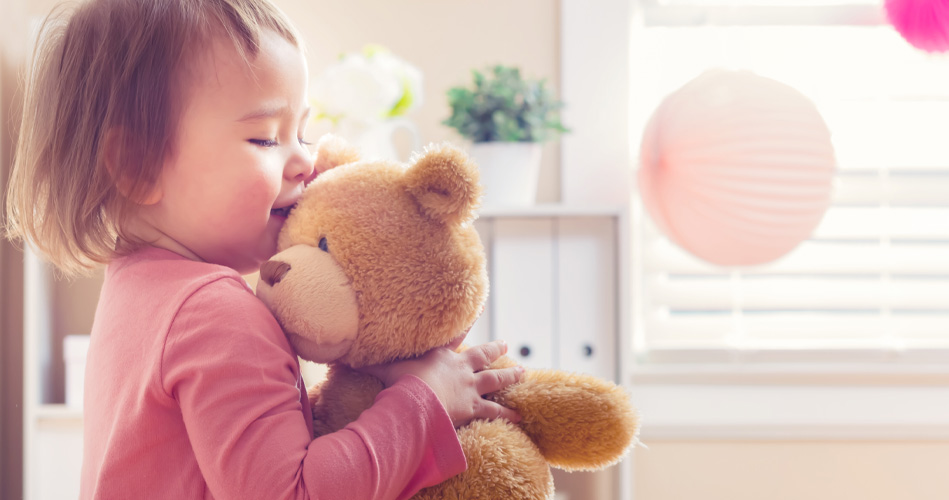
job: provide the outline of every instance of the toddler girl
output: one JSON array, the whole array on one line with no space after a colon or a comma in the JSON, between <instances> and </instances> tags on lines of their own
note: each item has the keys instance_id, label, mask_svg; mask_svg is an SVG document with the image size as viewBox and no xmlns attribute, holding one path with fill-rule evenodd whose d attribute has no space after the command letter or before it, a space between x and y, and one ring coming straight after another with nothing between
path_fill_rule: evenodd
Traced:
<instances>
[{"instance_id":1,"label":"toddler girl","mask_svg":"<svg viewBox=\"0 0 949 500\"><path fill-rule=\"evenodd\" d=\"M279 230L314 169L303 138L308 119L306 66L300 38L282 13L266 0L87 0L70 13L56 12L45 22L30 72L21 131L7 203L7 235L24 239L68 275L102 262L108 265L92 331L85 382L83 463L80 498L293 498L370 499L404 498L461 472L467 466L453 428L475 418L518 418L517 414L480 397L518 381L520 369L484 370L505 348L497 342L456 354L448 345L413 360L368 368L388 385L370 409L342 431L312 440L312 420L297 358L276 322L240 276L253 271L274 253Z\"/></svg>"}]
</instances>

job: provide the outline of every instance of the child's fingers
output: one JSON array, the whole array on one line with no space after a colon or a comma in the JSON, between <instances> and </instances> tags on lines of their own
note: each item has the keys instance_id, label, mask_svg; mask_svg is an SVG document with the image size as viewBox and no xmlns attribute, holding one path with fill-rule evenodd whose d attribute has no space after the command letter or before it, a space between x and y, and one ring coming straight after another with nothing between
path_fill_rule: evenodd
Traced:
<instances>
[{"instance_id":1,"label":"child's fingers","mask_svg":"<svg viewBox=\"0 0 949 500\"><path fill-rule=\"evenodd\" d=\"M520 415L515 411L493 402L484 400L484 404L481 405L473 418L479 419L492 420L500 418L505 419L513 423L518 423L521 419Z\"/></svg>"},{"instance_id":2,"label":"child's fingers","mask_svg":"<svg viewBox=\"0 0 949 500\"><path fill-rule=\"evenodd\" d=\"M503 341L495 341L464 351L463 355L468 356L469 364L474 371L479 371L487 369L492 363L503 355L507 349L507 344Z\"/></svg>"},{"instance_id":3,"label":"child's fingers","mask_svg":"<svg viewBox=\"0 0 949 500\"><path fill-rule=\"evenodd\" d=\"M508 368L482 371L476 374L476 387L479 395L489 394L505 388L519 381L524 371L524 367L517 366Z\"/></svg>"}]
</instances>

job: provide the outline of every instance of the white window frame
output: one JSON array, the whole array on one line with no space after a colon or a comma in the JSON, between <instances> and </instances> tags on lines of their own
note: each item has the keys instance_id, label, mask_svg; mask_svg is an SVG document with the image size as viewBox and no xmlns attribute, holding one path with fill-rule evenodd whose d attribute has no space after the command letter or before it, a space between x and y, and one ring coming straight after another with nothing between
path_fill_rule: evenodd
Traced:
<instances>
[{"instance_id":1,"label":"white window frame","mask_svg":"<svg viewBox=\"0 0 949 500\"><path fill-rule=\"evenodd\" d=\"M652 0L561 0L561 90L565 101L564 122L574 130L562 139L562 203L570 205L618 204L628 207L628 225L620 243L620 337L618 341L621 379L643 413L642 441L669 439L781 439L864 440L949 439L949 361L949 352L931 351L895 364L891 359L859 358L868 352L846 353L853 362L842 362L839 356L820 361L828 352L807 352L810 362L782 363L713 363L698 363L644 364L634 356L634 312L637 247L635 226L644 216L633 192L636 148L629 140L632 122L630 84L636 69L631 67L630 40L634 29L648 16L670 15L663 23L687 23L697 15L718 16L720 24L737 23L744 8L773 13L776 22L807 13L788 7L707 7L684 6L661 14ZM826 8L854 16L856 23L879 24L882 18L875 5L843 5ZM627 460L621 498L631 498L632 463ZM698 358L712 354L697 352Z\"/></svg>"}]
</instances>

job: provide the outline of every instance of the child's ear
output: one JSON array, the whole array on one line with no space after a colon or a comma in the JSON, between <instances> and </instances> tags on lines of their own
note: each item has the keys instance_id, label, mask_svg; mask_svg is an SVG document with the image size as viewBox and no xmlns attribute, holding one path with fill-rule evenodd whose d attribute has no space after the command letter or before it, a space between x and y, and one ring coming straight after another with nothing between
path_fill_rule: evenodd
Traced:
<instances>
[{"instance_id":1,"label":"child's ear","mask_svg":"<svg viewBox=\"0 0 949 500\"><path fill-rule=\"evenodd\" d=\"M132 178L121 166L123 159L123 149L125 142L124 134L118 129L111 129L105 133L103 145L103 162L105 167L121 195L133 202L140 205L152 205L158 203L163 198L163 193L158 182L151 186L146 186Z\"/></svg>"}]
</instances>

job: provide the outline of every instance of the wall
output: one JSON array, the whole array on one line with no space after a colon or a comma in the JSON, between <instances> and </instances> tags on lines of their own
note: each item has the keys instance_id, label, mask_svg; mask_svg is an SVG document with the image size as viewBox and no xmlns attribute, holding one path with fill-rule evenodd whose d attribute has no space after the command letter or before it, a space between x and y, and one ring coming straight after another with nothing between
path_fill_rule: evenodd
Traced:
<instances>
[{"instance_id":1,"label":"wall","mask_svg":"<svg viewBox=\"0 0 949 500\"><path fill-rule=\"evenodd\" d=\"M0 498L18 498L20 493L18 477L23 473L17 458L22 452L22 391L22 356L23 348L22 327L23 307L22 294L15 291L22 289L22 254L6 240L0 239L0 409L0 486ZM11 96L15 81L8 70L8 57L0 53L0 179L5 179L11 162L11 127L7 118L13 104ZM0 181L0 190L6 185Z\"/></svg>"},{"instance_id":2,"label":"wall","mask_svg":"<svg viewBox=\"0 0 949 500\"><path fill-rule=\"evenodd\" d=\"M453 130L439 123L450 115L445 93L450 87L469 83L471 69L499 63L520 66L527 77L546 78L555 91L559 87L559 4L551 0L402 0L398 1L354 0L343 2L323 0L274 0L294 21L306 41L311 75L315 75L344 52L359 51L366 43L377 43L387 47L395 54L419 68L424 76L424 104L410 116L419 127L423 143L461 139ZM559 149L556 143L549 143L544 147L538 198L542 202L559 201Z\"/></svg>"},{"instance_id":3,"label":"wall","mask_svg":"<svg viewBox=\"0 0 949 500\"><path fill-rule=\"evenodd\" d=\"M685 500L690 499L713 500L840 500L849 499L872 500L942 500L949 497L949 476L944 472L949 459L949 446L944 442L914 441L860 441L846 442L824 441L664 441L647 441L648 448L635 451L635 500Z\"/></svg>"},{"instance_id":4,"label":"wall","mask_svg":"<svg viewBox=\"0 0 949 500\"><path fill-rule=\"evenodd\" d=\"M22 257L22 253L13 245L0 236L0 498L20 498L22 494L21 480L22 476L23 384L22 370L23 336ZM17 70L22 61L23 45L16 40L21 28L15 22L23 18L24 6L18 3L12 4L0 3L4 14L0 19L0 200L5 200L5 181L12 163L15 132L20 108L17 96Z\"/></svg>"}]
</instances>

